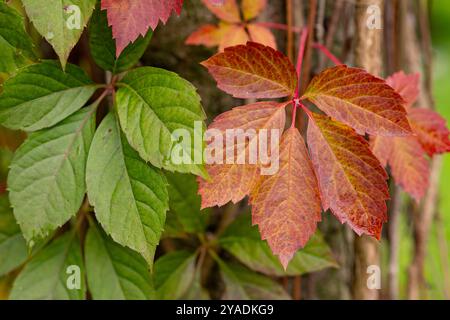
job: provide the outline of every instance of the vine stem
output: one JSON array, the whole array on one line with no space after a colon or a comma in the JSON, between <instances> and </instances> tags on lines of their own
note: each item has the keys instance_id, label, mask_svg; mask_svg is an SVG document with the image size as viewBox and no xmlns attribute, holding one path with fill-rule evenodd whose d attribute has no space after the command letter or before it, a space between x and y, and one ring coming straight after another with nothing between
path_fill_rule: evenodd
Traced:
<instances>
[{"instance_id":1,"label":"vine stem","mask_svg":"<svg viewBox=\"0 0 450 320\"><path fill-rule=\"evenodd\" d=\"M343 63L334 55L329 51L327 47L319 43L314 43L312 47L319 50L336 65L342 65Z\"/></svg>"},{"instance_id":2,"label":"vine stem","mask_svg":"<svg viewBox=\"0 0 450 320\"><path fill-rule=\"evenodd\" d=\"M302 31L298 53L296 68L298 82L297 85L292 102L293 103L292 118L291 128L295 127L295 123L297 110L298 107L300 102L299 97L299 91L301 76L301 72L306 43L308 36L308 28L304 27Z\"/></svg>"},{"instance_id":3,"label":"vine stem","mask_svg":"<svg viewBox=\"0 0 450 320\"><path fill-rule=\"evenodd\" d=\"M297 61L296 68L297 73L298 81L297 87L294 96L294 100L298 98L299 98L299 86L301 78L301 72L303 61L305 51L306 43L308 36L308 28L304 27L301 34L300 46L299 48Z\"/></svg>"}]
</instances>

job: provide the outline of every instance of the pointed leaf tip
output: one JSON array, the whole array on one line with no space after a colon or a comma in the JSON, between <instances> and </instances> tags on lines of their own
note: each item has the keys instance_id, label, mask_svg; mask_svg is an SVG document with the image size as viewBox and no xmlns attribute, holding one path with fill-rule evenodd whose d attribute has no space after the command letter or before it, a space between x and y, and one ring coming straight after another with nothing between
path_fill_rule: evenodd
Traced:
<instances>
[{"instance_id":1,"label":"pointed leaf tip","mask_svg":"<svg viewBox=\"0 0 450 320\"><path fill-rule=\"evenodd\" d=\"M215 55L207 60L200 63L206 67L217 82L219 88L237 98L277 98L289 96L294 93L297 83L297 74L295 68L286 56L280 52L268 46L253 42L247 42L247 44L226 48L224 52Z\"/></svg>"},{"instance_id":2,"label":"pointed leaf tip","mask_svg":"<svg viewBox=\"0 0 450 320\"><path fill-rule=\"evenodd\" d=\"M412 131L407 118L404 99L384 80L376 77L359 68L352 68L345 65L341 65L324 70L312 80L303 96L315 104L324 112L335 119L348 125L356 130L358 134L368 134L388 136L402 136L411 135Z\"/></svg>"}]
</instances>

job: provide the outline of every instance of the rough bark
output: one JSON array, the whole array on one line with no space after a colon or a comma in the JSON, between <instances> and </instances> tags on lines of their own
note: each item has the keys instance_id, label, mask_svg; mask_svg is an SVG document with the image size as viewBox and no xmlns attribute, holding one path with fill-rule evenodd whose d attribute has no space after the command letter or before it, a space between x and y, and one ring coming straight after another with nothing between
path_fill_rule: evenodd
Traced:
<instances>
[{"instance_id":1,"label":"rough bark","mask_svg":"<svg viewBox=\"0 0 450 320\"><path fill-rule=\"evenodd\" d=\"M380 75L382 71L382 55L381 46L383 31L379 29L369 29L367 26L367 8L372 5L376 5L383 11L384 4L384 0L357 0L356 7L355 20L356 32L355 62L357 66L364 68L369 72L376 75ZM356 299L378 299L380 293L375 289L369 289L367 285L367 268L372 265L380 266L379 253L379 243L376 239L366 236L356 237L354 242L355 256L355 263L353 287L353 297Z\"/></svg>"}]
</instances>

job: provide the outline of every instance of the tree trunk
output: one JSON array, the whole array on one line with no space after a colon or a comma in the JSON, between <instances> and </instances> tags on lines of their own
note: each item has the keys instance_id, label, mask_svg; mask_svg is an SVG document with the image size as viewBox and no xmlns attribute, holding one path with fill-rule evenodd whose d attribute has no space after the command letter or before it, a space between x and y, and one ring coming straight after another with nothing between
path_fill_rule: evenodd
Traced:
<instances>
[{"instance_id":1,"label":"tree trunk","mask_svg":"<svg viewBox=\"0 0 450 320\"><path fill-rule=\"evenodd\" d=\"M383 10L384 0L358 0L356 3L356 13L355 17L356 27L356 35L355 62L357 66L365 69L369 72L375 75L381 75L382 69L382 56L381 45L383 34L383 29L372 29L368 28L368 15L367 11L368 7L374 5ZM378 289L369 288L367 282L368 277L367 268L372 265L380 267L379 252L379 243L376 239L366 236L356 237L354 242L355 256L355 263L353 289L353 297L356 299L378 299L379 293Z\"/></svg>"}]
</instances>

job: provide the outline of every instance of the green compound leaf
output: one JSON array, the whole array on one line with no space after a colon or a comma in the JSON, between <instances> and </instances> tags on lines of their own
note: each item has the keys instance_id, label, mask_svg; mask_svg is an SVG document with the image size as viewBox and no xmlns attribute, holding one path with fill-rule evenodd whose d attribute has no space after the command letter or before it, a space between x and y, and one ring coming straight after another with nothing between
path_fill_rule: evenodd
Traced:
<instances>
[{"instance_id":1,"label":"green compound leaf","mask_svg":"<svg viewBox=\"0 0 450 320\"><path fill-rule=\"evenodd\" d=\"M207 176L202 161L203 149L202 136L203 121L205 117L198 95L194 86L174 73L162 69L150 67L142 67L129 72L119 84L120 88L116 95L116 102L121 126L131 146L138 151L142 158L157 167L179 172ZM194 131L196 121L198 121L199 130ZM190 135L183 138L183 134ZM184 129L182 132L176 129Z\"/></svg>"},{"instance_id":2,"label":"green compound leaf","mask_svg":"<svg viewBox=\"0 0 450 320\"><path fill-rule=\"evenodd\" d=\"M65 72L53 61L43 61L42 63L30 65L20 70L18 74L6 81L3 87L3 92L0 96L0 123L6 127L13 129L19 129L27 131L33 131L52 126L64 119L78 110L88 101L97 88L79 67L68 64Z\"/></svg>"},{"instance_id":3,"label":"green compound leaf","mask_svg":"<svg viewBox=\"0 0 450 320\"><path fill-rule=\"evenodd\" d=\"M21 234L19 226L16 222L6 194L2 194L0 197L0 277L15 269L25 262L28 256L28 251L25 240Z\"/></svg>"},{"instance_id":4,"label":"green compound leaf","mask_svg":"<svg viewBox=\"0 0 450 320\"><path fill-rule=\"evenodd\" d=\"M75 234L71 232L66 234L55 240L48 246L34 256L21 272L14 283L10 298L13 300L81 300L85 298L86 293L85 278L85 274L82 257L80 243Z\"/></svg>"},{"instance_id":5,"label":"green compound leaf","mask_svg":"<svg viewBox=\"0 0 450 320\"><path fill-rule=\"evenodd\" d=\"M253 272L242 266L234 263L230 264L224 262L216 256L214 256L216 261L219 265L222 277L225 284L225 292L222 299L227 300L289 300L290 296L286 292L278 283L263 275Z\"/></svg>"},{"instance_id":6,"label":"green compound leaf","mask_svg":"<svg viewBox=\"0 0 450 320\"><path fill-rule=\"evenodd\" d=\"M97 65L104 69L116 74L129 69L137 63L144 53L152 37L152 32L150 28L145 37L141 36L123 50L118 58L116 58L116 46L115 41L112 36L112 29L108 26L107 15L106 11L98 8L94 12L89 27L89 42L92 55Z\"/></svg>"},{"instance_id":7,"label":"green compound leaf","mask_svg":"<svg viewBox=\"0 0 450 320\"><path fill-rule=\"evenodd\" d=\"M24 6L27 14L38 32L50 43L59 57L63 69L65 68L66 62L72 49L78 41L95 7L96 0L21 0Z\"/></svg>"},{"instance_id":8,"label":"green compound leaf","mask_svg":"<svg viewBox=\"0 0 450 320\"><path fill-rule=\"evenodd\" d=\"M187 174L173 173L168 172L165 174L169 184L169 202L170 212L168 213L167 220L172 219L177 221L172 221L171 226L178 226L179 232L194 233L199 233L205 230L210 211L210 209L200 210L201 200L200 196L197 194L198 186L195 176Z\"/></svg>"},{"instance_id":9,"label":"green compound leaf","mask_svg":"<svg viewBox=\"0 0 450 320\"><path fill-rule=\"evenodd\" d=\"M152 288L150 275L146 261L137 253L116 243L97 227L93 224L89 230L86 238L85 247L86 272L89 289L94 300L146 300L152 298L154 293Z\"/></svg>"},{"instance_id":10,"label":"green compound leaf","mask_svg":"<svg viewBox=\"0 0 450 320\"><path fill-rule=\"evenodd\" d=\"M87 155L95 130L95 105L82 109L54 127L33 133L29 137L17 150L13 159L8 179L8 186L10 193L10 200L14 210L14 214L22 230L24 236L27 241L42 238L52 231L66 222L77 213L82 203L85 192L85 171Z\"/></svg>"},{"instance_id":11,"label":"green compound leaf","mask_svg":"<svg viewBox=\"0 0 450 320\"><path fill-rule=\"evenodd\" d=\"M197 264L193 280L185 294L181 297L182 300L186 299L187 300L210 300L211 298L208 291L204 288L203 287L201 281L201 268L202 267Z\"/></svg>"},{"instance_id":12,"label":"green compound leaf","mask_svg":"<svg viewBox=\"0 0 450 320\"><path fill-rule=\"evenodd\" d=\"M144 162L139 156L137 152L132 149L122 134L117 120L112 112L101 123L96 133L89 153L86 174L88 197L96 212L96 217L106 232L117 242L142 254L151 267L155 251L163 231L168 203L167 182L161 171Z\"/></svg>"},{"instance_id":13,"label":"green compound leaf","mask_svg":"<svg viewBox=\"0 0 450 320\"><path fill-rule=\"evenodd\" d=\"M16 69L21 67L35 58L32 41L26 32L25 29L23 18L17 11L0 1L0 73L4 72L9 74L15 72Z\"/></svg>"},{"instance_id":14,"label":"green compound leaf","mask_svg":"<svg viewBox=\"0 0 450 320\"><path fill-rule=\"evenodd\" d=\"M266 241L261 240L257 227L251 226L251 215L246 213L238 216L235 220L221 236L219 242L222 247L237 258L250 269L274 276L299 275L323 269L329 267L336 267L337 265L333 257L330 249L318 231L315 233L304 248L300 250L295 254L285 272L277 257L273 255Z\"/></svg>"},{"instance_id":15,"label":"green compound leaf","mask_svg":"<svg viewBox=\"0 0 450 320\"><path fill-rule=\"evenodd\" d=\"M158 299L167 300L169 299L174 300L179 299L187 294L195 276L195 266L196 254L186 251L174 251L163 256L156 261L154 268L154 283Z\"/></svg>"}]
</instances>

